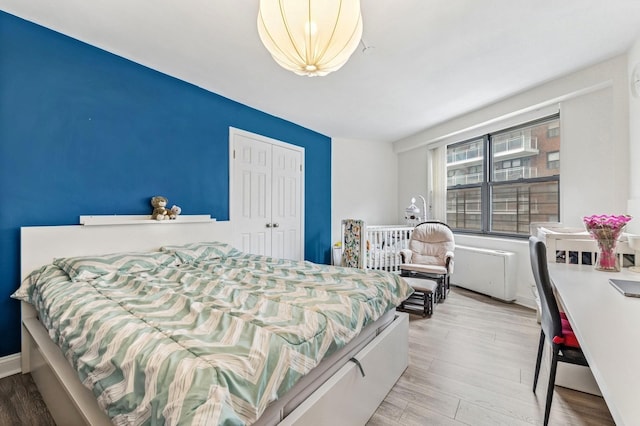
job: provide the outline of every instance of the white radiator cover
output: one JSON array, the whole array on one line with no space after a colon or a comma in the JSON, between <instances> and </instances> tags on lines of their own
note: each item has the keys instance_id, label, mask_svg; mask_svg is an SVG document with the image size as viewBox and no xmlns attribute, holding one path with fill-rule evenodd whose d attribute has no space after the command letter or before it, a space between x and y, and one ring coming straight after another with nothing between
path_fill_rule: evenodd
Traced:
<instances>
[{"instance_id":1,"label":"white radiator cover","mask_svg":"<svg viewBox=\"0 0 640 426\"><path fill-rule=\"evenodd\" d=\"M464 288L488 295L501 300L510 302L516 300L517 284L517 259L515 253L505 251L455 245L454 272L451 278L451 283Z\"/></svg>"}]
</instances>

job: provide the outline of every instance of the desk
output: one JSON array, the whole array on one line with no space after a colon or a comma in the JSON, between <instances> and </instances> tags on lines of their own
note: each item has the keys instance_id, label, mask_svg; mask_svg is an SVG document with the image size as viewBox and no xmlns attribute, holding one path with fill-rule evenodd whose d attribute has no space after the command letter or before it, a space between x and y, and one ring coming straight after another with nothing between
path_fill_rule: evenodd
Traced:
<instances>
[{"instance_id":1,"label":"desk","mask_svg":"<svg viewBox=\"0 0 640 426\"><path fill-rule=\"evenodd\" d=\"M614 420L618 426L640 424L640 298L625 297L608 283L609 278L640 280L640 274L625 270L615 273L596 271L590 265L573 265L548 263L549 272L567 315Z\"/></svg>"}]
</instances>

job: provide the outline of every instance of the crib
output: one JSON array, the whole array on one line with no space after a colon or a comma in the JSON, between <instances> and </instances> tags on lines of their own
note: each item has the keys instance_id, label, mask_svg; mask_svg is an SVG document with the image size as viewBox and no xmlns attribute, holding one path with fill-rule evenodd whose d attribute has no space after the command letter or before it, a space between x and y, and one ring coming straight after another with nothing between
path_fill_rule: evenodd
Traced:
<instances>
[{"instance_id":1,"label":"crib","mask_svg":"<svg viewBox=\"0 0 640 426\"><path fill-rule=\"evenodd\" d=\"M371 226L365 226L365 241L366 241L364 269L384 270L396 273L400 273L400 266L402 262L400 254L400 250L408 248L409 239L414 228L413 226L399 225L375 225Z\"/></svg>"}]
</instances>

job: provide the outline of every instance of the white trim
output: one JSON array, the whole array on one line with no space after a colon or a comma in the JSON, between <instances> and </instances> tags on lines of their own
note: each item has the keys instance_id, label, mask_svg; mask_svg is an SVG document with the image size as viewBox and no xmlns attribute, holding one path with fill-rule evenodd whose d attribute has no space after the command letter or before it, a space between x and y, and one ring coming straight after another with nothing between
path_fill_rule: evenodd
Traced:
<instances>
[{"instance_id":1,"label":"white trim","mask_svg":"<svg viewBox=\"0 0 640 426\"><path fill-rule=\"evenodd\" d=\"M537 310L537 306L536 302L534 298L530 296L525 296L521 293L516 296L516 300L513 302L516 304L533 310Z\"/></svg>"},{"instance_id":2,"label":"white trim","mask_svg":"<svg viewBox=\"0 0 640 426\"><path fill-rule=\"evenodd\" d=\"M571 92L562 94L535 104L489 118L484 118L474 122L472 118L470 124L460 128L455 125L460 119L454 119L432 128L434 132L441 127L445 133L434 137L424 131L399 141L393 142L394 152L399 153L413 150L426 145L433 147L463 141L481 135L538 119L560 112L562 102L609 87L614 84L610 79ZM477 111L490 111L496 104ZM452 129L454 131L446 131Z\"/></svg>"},{"instance_id":3,"label":"white trim","mask_svg":"<svg viewBox=\"0 0 640 426\"><path fill-rule=\"evenodd\" d=\"M10 355L6 356L0 358L0 379L16 374L21 372L21 358L20 353Z\"/></svg>"},{"instance_id":4,"label":"white trim","mask_svg":"<svg viewBox=\"0 0 640 426\"><path fill-rule=\"evenodd\" d=\"M541 119L560 112L561 108L560 103L555 103L544 107L536 106L531 109L522 110L480 123L436 138L423 143L431 148L443 146L472 139L490 133Z\"/></svg>"},{"instance_id":5,"label":"white trim","mask_svg":"<svg viewBox=\"0 0 640 426\"><path fill-rule=\"evenodd\" d=\"M111 225L129 225L167 223L181 223L188 222L193 223L195 222L204 223L217 220L209 215L180 215L171 220L153 220L151 215L109 215L85 216L81 215L79 223L86 226Z\"/></svg>"}]
</instances>

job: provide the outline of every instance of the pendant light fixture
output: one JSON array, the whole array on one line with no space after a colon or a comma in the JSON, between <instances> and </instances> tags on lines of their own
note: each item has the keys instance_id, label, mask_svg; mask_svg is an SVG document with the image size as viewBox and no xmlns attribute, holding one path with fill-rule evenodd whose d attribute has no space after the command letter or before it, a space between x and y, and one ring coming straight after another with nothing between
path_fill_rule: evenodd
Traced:
<instances>
[{"instance_id":1,"label":"pendant light fixture","mask_svg":"<svg viewBox=\"0 0 640 426\"><path fill-rule=\"evenodd\" d=\"M360 8L360 0L261 0L257 22L258 30L261 40L276 62L284 68L300 75L313 76L323 76L340 68L345 64L360 42L362 35L362 20Z\"/></svg>"}]
</instances>

